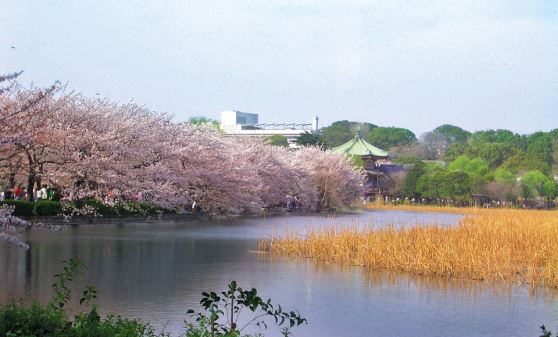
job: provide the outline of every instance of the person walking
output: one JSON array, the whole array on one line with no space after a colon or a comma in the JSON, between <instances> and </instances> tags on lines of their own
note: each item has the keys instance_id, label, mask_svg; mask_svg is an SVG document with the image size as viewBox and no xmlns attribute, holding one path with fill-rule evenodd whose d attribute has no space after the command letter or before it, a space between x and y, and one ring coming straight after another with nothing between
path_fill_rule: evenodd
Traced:
<instances>
[{"instance_id":1,"label":"person walking","mask_svg":"<svg viewBox=\"0 0 558 337\"><path fill-rule=\"evenodd\" d=\"M42 188L37 191L36 196L36 200L44 200L48 199L48 196L47 185L42 185Z\"/></svg>"},{"instance_id":2,"label":"person walking","mask_svg":"<svg viewBox=\"0 0 558 337\"><path fill-rule=\"evenodd\" d=\"M47 185L42 185L42 187L40 191L42 192L42 200L44 200L48 199L48 194Z\"/></svg>"}]
</instances>

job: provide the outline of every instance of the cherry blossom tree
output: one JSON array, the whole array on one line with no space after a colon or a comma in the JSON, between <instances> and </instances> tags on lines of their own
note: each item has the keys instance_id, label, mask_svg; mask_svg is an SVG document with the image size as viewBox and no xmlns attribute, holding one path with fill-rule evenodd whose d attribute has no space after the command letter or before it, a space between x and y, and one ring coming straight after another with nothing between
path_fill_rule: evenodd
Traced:
<instances>
[{"instance_id":1,"label":"cherry blossom tree","mask_svg":"<svg viewBox=\"0 0 558 337\"><path fill-rule=\"evenodd\" d=\"M33 190L44 183L57 188L66 201L94 198L106 203L125 202L135 200L181 211L190 208L194 203L205 211L213 213L229 213L259 212L263 209L282 207L294 199L304 208L313 209L350 206L362 193L362 175L345 156L330 153L314 147L306 147L296 151L269 145L263 139L227 137L214 127L204 124L178 124L172 122L172 116L154 112L133 103L119 104L106 99L90 98L72 92L68 93L56 86L45 89L26 89L13 86L0 94L0 131L3 136L0 151L0 176L12 186L17 182L25 184L29 200L33 199Z\"/></svg>"}]
</instances>

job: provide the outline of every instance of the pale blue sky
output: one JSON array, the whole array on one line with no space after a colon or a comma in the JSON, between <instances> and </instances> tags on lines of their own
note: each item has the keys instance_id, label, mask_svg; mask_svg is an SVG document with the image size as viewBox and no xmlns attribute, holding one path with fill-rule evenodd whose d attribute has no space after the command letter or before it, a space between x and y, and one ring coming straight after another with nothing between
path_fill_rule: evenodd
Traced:
<instances>
[{"instance_id":1,"label":"pale blue sky","mask_svg":"<svg viewBox=\"0 0 558 337\"><path fill-rule=\"evenodd\" d=\"M68 83L68 87L89 95L99 94L120 101L133 100L154 110L171 112L180 121L196 114L219 118L219 111L233 109L259 113L262 122L309 122L313 114L318 114L322 125L341 119L365 121L380 125L406 127L419 134L444 123L452 123L468 129L507 128L523 133L558 128L558 0L402 1L395 0L275 1L158 1L106 0L54 1L0 0L0 74L24 69L21 83L46 85L56 80Z\"/></svg>"}]
</instances>

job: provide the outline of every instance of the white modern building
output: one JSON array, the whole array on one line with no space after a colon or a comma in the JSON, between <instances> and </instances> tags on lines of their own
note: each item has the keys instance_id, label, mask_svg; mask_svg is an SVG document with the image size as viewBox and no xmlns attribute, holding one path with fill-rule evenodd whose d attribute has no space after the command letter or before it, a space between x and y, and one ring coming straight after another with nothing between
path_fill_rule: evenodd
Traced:
<instances>
[{"instance_id":1,"label":"white modern building","mask_svg":"<svg viewBox=\"0 0 558 337\"><path fill-rule=\"evenodd\" d=\"M289 143L290 147L296 147L296 141L301 134L307 133L314 133L318 131L318 116L314 116L311 123L273 123L269 124L259 123L258 114L248 113L233 110L231 111L223 111L221 114L221 128L226 135L237 136L269 137L275 135L281 135L286 137Z\"/></svg>"},{"instance_id":2,"label":"white modern building","mask_svg":"<svg viewBox=\"0 0 558 337\"><path fill-rule=\"evenodd\" d=\"M249 126L253 126L258 124L258 114L241 112L239 111L223 111L221 114L221 130L242 130L243 127Z\"/></svg>"}]
</instances>

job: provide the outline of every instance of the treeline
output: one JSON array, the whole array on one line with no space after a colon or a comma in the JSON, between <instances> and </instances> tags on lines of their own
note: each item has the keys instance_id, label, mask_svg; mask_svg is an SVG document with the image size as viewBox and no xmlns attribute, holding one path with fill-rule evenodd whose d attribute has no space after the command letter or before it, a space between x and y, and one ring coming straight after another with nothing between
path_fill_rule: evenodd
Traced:
<instances>
[{"instance_id":1,"label":"treeline","mask_svg":"<svg viewBox=\"0 0 558 337\"><path fill-rule=\"evenodd\" d=\"M388 149L397 146L405 146L416 142L417 139L414 133L407 129L394 127L380 127L373 124L354 122L344 120L335 122L329 126L321 128L319 133L306 133L300 136L296 142L300 145L318 145L327 148L332 148L342 144L355 137L356 132L359 131L362 137L376 146L384 149ZM269 137L268 142L271 144L281 146L289 146L286 137L279 135Z\"/></svg>"},{"instance_id":2,"label":"treeline","mask_svg":"<svg viewBox=\"0 0 558 337\"><path fill-rule=\"evenodd\" d=\"M557 185L554 179L537 170L513 172L505 168L499 167L492 169L486 160L478 157L473 159L463 155L448 163L438 162L429 162L417 161L405 175L395 181L392 192L395 196L418 202L423 202L443 204L455 204L462 205L473 202L482 204L491 201L497 201L515 204L519 203L532 206L544 205L553 201L557 193Z\"/></svg>"},{"instance_id":3,"label":"treeline","mask_svg":"<svg viewBox=\"0 0 558 337\"><path fill-rule=\"evenodd\" d=\"M390 193L398 197L443 203L448 202L464 203L472 200L472 196L500 201L515 202L524 202L528 201L549 202L556 198L557 190L555 179L558 161L558 128L548 132L538 132L526 135L521 135L508 130L487 130L471 132L452 125L442 125L418 138L408 129L378 127L372 124L340 121L322 129L318 140L327 147L333 147L339 145L353 137L356 130L360 130L362 136L374 145L390 151L393 162L407 165L406 174L394 175Z\"/></svg>"},{"instance_id":4,"label":"treeline","mask_svg":"<svg viewBox=\"0 0 558 337\"><path fill-rule=\"evenodd\" d=\"M26 89L18 85L14 78L4 77L4 85L0 91L0 184L3 191L22 189L21 198L31 202L35 199L36 191L44 188L55 189L63 200L84 200L95 199L107 204L116 204L129 201L145 202L162 207L180 210L195 208L214 213L258 212L265 208L281 207L295 200L297 206L312 209L347 206L360 196L362 177L343 156L334 155L314 147L308 147L295 152L283 148L267 145L259 139L226 137L206 123L173 123L171 116L151 111L132 103L120 104L107 99L89 98L77 93L67 92L57 85L44 89Z\"/></svg>"}]
</instances>

